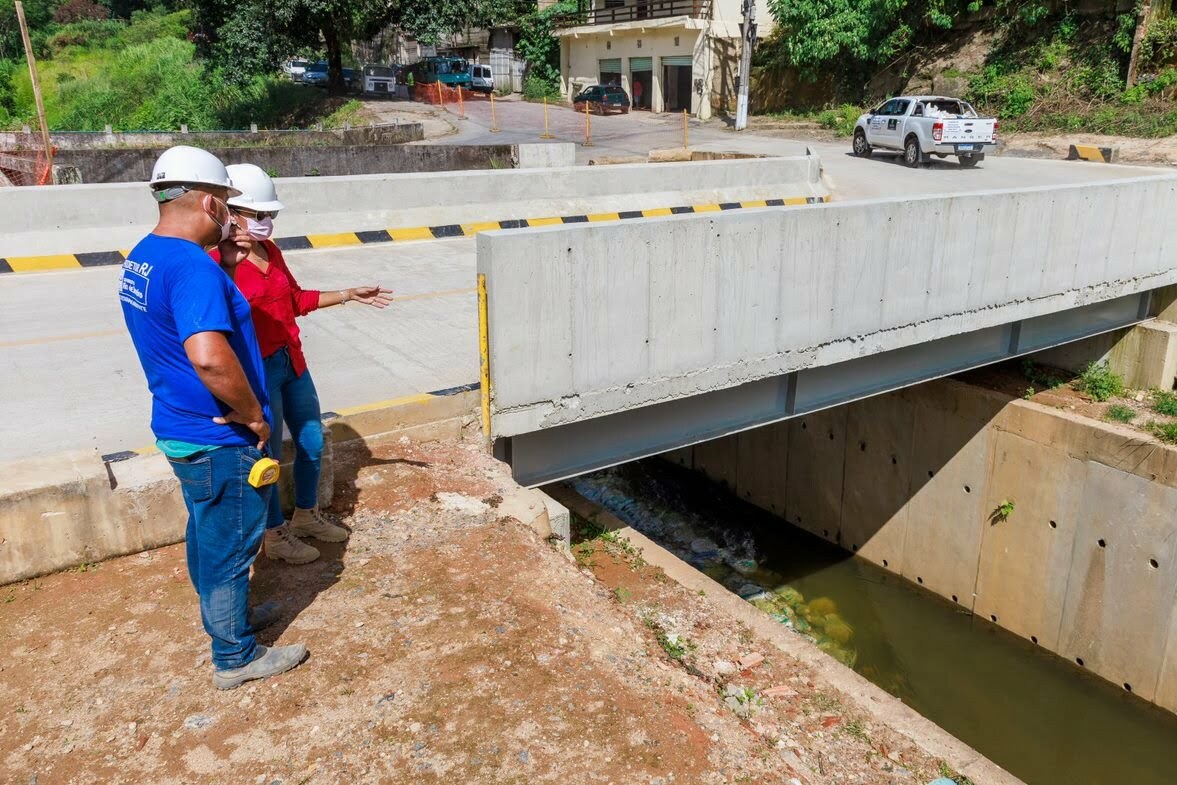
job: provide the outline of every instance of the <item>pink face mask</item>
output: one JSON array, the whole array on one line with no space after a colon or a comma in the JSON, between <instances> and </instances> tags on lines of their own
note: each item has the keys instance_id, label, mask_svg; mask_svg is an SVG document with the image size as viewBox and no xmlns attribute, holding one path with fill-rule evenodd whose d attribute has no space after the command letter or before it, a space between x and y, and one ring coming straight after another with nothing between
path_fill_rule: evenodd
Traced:
<instances>
[{"instance_id":1,"label":"pink face mask","mask_svg":"<svg viewBox=\"0 0 1177 785\"><path fill-rule=\"evenodd\" d=\"M273 232L273 222L272 218L267 217L261 220L257 220L250 218L246 218L248 234L254 239L259 241L269 239Z\"/></svg>"}]
</instances>

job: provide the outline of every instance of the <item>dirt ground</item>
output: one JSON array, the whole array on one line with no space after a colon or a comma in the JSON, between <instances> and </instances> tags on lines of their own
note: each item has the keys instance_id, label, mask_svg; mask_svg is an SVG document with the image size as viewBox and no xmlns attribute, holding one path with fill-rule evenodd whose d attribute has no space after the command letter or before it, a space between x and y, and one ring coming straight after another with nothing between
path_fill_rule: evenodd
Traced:
<instances>
[{"instance_id":1,"label":"dirt ground","mask_svg":"<svg viewBox=\"0 0 1177 785\"><path fill-rule=\"evenodd\" d=\"M784 657L711 605L646 565L628 545L605 534L574 547L575 559L495 510L501 495L513 487L503 468L471 444L401 442L381 447L336 499L335 516L354 530L347 545L325 546L322 560L299 568L258 561L253 600L279 599L286 606L281 622L259 635L264 643L306 642L312 654L306 663L285 675L221 693L211 687L207 645L179 545L0 588L0 781L22 785L60 783L533 783L860 783L867 785L927 782L939 765L890 730L867 721L846 706L843 696L822 688L807 667Z\"/></svg>"}]
</instances>

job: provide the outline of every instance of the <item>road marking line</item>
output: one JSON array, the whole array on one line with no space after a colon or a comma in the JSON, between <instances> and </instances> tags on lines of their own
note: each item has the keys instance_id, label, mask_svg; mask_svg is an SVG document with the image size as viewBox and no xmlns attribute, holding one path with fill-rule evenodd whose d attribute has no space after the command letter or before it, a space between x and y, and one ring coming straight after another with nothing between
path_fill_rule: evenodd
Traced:
<instances>
[{"instance_id":1,"label":"road marking line","mask_svg":"<svg viewBox=\"0 0 1177 785\"><path fill-rule=\"evenodd\" d=\"M742 202L741 204L743 208L748 209L763 208L768 206L767 201L765 200L761 200L757 201L752 201Z\"/></svg>"},{"instance_id":2,"label":"road marking line","mask_svg":"<svg viewBox=\"0 0 1177 785\"><path fill-rule=\"evenodd\" d=\"M589 222L603 222L620 221L620 215L616 211L611 213L588 214L587 218Z\"/></svg>"},{"instance_id":3,"label":"road marking line","mask_svg":"<svg viewBox=\"0 0 1177 785\"><path fill-rule=\"evenodd\" d=\"M671 208L656 208L641 211L644 217L660 217L673 215Z\"/></svg>"},{"instance_id":4,"label":"road marking line","mask_svg":"<svg viewBox=\"0 0 1177 785\"><path fill-rule=\"evenodd\" d=\"M496 221L489 221L485 222L480 222L465 224L461 224L462 231L467 236L471 236L484 231L491 231L500 229L500 222Z\"/></svg>"},{"instance_id":5,"label":"road marking line","mask_svg":"<svg viewBox=\"0 0 1177 785\"><path fill-rule=\"evenodd\" d=\"M52 336L45 336L24 340L0 342L0 348L8 348L24 346L40 345L50 343L73 340L82 340L94 338L108 337L127 334L125 329L110 330Z\"/></svg>"},{"instance_id":6,"label":"road marking line","mask_svg":"<svg viewBox=\"0 0 1177 785\"><path fill-rule=\"evenodd\" d=\"M693 209L695 213L716 212L720 212L721 208L719 204L706 204L702 205L694 205Z\"/></svg>"},{"instance_id":7,"label":"road marking line","mask_svg":"<svg viewBox=\"0 0 1177 785\"><path fill-rule=\"evenodd\" d=\"M533 227L555 225L562 225L564 220L560 217L548 217L546 218L541 218L527 219L528 226Z\"/></svg>"}]
</instances>

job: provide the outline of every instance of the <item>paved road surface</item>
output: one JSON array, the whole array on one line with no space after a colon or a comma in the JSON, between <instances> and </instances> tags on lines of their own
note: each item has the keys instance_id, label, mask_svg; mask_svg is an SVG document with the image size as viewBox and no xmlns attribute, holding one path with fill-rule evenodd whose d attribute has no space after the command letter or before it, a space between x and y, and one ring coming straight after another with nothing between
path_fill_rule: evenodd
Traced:
<instances>
[{"instance_id":1,"label":"paved road surface","mask_svg":"<svg viewBox=\"0 0 1177 785\"><path fill-rule=\"evenodd\" d=\"M0 461L81 449L103 454L151 445L154 441L148 426L150 401L143 375L124 327L116 292L118 267L4 276L0 288L0 394L9 415L0 420ZM384 312L353 304L326 309L300 320L306 353L324 408L334 410L477 381L478 367L474 239L367 246L336 250L289 252L287 258L300 283L308 288L332 288L376 282L395 289L397 301Z\"/></svg>"},{"instance_id":2,"label":"paved road surface","mask_svg":"<svg viewBox=\"0 0 1177 785\"><path fill-rule=\"evenodd\" d=\"M77 449L107 453L146 446L153 442L148 426L149 400L142 374L124 329L115 291L117 268L95 268L77 271L5 275L0 280L0 394L9 415L0 422L0 461ZM395 288L399 300L385 312L349 305L314 314L302 320L306 349L324 409L336 410L475 381L477 368L474 240L458 239L423 243L295 252L287 256L302 285L329 288L377 282ZM867 161L848 157L846 144L810 143L820 153L836 199L845 199L1081 182L1141 174L1142 168L993 157L976 170L961 170L951 162L909 171L885 156ZM594 119L595 148L579 148L577 157L632 155L681 144L681 120L633 113ZM499 105L499 125L512 130L490 134L488 104L466 104L470 120L456 122L461 131L448 141L467 143L533 141L542 127L542 106L506 101ZM692 147L783 154L801 151L805 144L766 137L737 135L712 125L690 129ZM550 112L552 131L568 140L583 132L583 116L561 107Z\"/></svg>"}]
</instances>

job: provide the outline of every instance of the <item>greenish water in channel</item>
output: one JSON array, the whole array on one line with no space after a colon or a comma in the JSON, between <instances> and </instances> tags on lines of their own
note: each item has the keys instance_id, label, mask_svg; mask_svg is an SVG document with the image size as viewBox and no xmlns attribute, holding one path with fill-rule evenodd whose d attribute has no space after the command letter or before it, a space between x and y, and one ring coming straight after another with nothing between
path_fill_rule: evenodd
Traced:
<instances>
[{"instance_id":1,"label":"greenish water in channel","mask_svg":"<svg viewBox=\"0 0 1177 785\"><path fill-rule=\"evenodd\" d=\"M1177 781L1177 718L1172 715L971 614L918 587L758 509L685 470L654 460L603 471L571 481L576 490L742 596L760 599L759 605L785 609L777 618L802 629L854 669L1030 785L1175 785ZM816 611L835 613L854 633L846 644L827 639ZM774 591L787 585L805 598L798 611L779 602Z\"/></svg>"}]
</instances>

